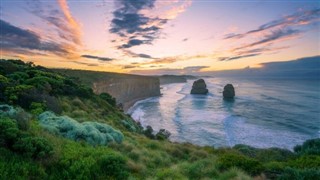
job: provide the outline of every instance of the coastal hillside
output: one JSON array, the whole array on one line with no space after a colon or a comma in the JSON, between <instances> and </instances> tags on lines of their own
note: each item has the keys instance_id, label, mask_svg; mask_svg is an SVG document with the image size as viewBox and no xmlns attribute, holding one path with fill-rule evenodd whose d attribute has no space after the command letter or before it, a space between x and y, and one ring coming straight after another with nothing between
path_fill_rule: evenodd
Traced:
<instances>
[{"instance_id":1,"label":"coastal hillside","mask_svg":"<svg viewBox=\"0 0 320 180\"><path fill-rule=\"evenodd\" d=\"M236 145L232 147L217 148L209 146L198 146L188 143L174 143L169 141L170 133L165 128L155 133L150 126L144 128L130 117L122 112L116 105L115 99L110 94L92 89L89 85L91 81L89 78L104 78L104 73L88 74L75 78L70 75L18 60L0 60L0 179L218 179L222 180L231 179L311 179L318 179L320 175L320 139L312 139L294 147L293 151L277 148L260 149L244 145ZM145 91L138 88L134 91ZM121 83L126 83L130 80L126 80Z\"/></svg>"},{"instance_id":2,"label":"coastal hillside","mask_svg":"<svg viewBox=\"0 0 320 180\"><path fill-rule=\"evenodd\" d=\"M107 93L113 96L116 100L117 104L121 106L125 111L137 101L146 98L160 95L160 83L158 78L156 77L143 76L127 74L112 73L106 72L99 72L79 70L61 69L54 69L54 71L80 79L84 83L88 86L91 87L96 94Z\"/></svg>"}]
</instances>

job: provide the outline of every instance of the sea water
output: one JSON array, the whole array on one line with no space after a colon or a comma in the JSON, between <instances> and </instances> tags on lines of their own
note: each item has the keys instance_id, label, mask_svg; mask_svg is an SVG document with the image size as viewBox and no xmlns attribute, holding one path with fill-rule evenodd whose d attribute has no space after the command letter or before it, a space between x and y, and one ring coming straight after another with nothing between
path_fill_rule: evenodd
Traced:
<instances>
[{"instance_id":1,"label":"sea water","mask_svg":"<svg viewBox=\"0 0 320 180\"><path fill-rule=\"evenodd\" d=\"M161 90L162 96L147 99L137 102L128 112L135 120L140 122L145 127L148 125L152 126L154 130L165 129L171 132L170 140L177 142L187 142L199 145L205 145L218 147L225 146L233 146L237 144L244 144L260 148L277 147L291 149L296 145L302 143L308 139L320 137L320 80L268 79L237 79L215 78L205 78L209 92L207 95L193 95L189 93L192 87L193 80L190 80L186 83L181 83L162 85ZM231 82L234 85L236 94L234 101L225 101L222 96L223 86Z\"/></svg>"}]
</instances>

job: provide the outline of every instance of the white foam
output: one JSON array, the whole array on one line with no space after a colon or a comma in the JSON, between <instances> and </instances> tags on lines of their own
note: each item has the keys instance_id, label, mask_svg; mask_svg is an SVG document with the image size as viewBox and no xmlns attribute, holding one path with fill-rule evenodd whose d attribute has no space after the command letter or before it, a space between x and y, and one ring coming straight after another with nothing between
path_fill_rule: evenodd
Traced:
<instances>
[{"instance_id":1,"label":"white foam","mask_svg":"<svg viewBox=\"0 0 320 180\"><path fill-rule=\"evenodd\" d=\"M233 146L237 144L244 144L260 148L276 147L289 149L293 149L294 145L301 144L306 140L312 138L310 136L296 132L291 131L277 130L263 127L258 125L246 123L245 120L237 117L226 117L224 124L226 133L227 141L229 146Z\"/></svg>"}]
</instances>

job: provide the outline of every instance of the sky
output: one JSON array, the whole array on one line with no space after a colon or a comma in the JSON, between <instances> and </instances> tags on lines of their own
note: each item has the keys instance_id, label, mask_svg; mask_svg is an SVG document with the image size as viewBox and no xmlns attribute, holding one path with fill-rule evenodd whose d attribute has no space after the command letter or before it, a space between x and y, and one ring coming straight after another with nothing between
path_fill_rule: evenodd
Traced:
<instances>
[{"instance_id":1,"label":"sky","mask_svg":"<svg viewBox=\"0 0 320 180\"><path fill-rule=\"evenodd\" d=\"M145 74L193 74L224 70L250 68L259 68L265 63L291 60L300 58L320 55L320 0L289 0L285 1L279 0L139 0L13 0L0 0L0 52L1 58L9 59L20 59L47 67L81 69L124 73Z\"/></svg>"}]
</instances>

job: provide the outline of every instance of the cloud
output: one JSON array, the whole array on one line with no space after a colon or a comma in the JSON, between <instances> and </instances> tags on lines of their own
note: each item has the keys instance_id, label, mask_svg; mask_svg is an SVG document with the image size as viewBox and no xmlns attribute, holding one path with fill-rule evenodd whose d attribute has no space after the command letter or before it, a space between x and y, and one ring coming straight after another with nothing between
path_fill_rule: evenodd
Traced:
<instances>
[{"instance_id":1,"label":"cloud","mask_svg":"<svg viewBox=\"0 0 320 180\"><path fill-rule=\"evenodd\" d=\"M89 63L76 61L72 61L72 63L83 65L89 66L93 67L98 66L100 65L96 63Z\"/></svg>"},{"instance_id":2,"label":"cloud","mask_svg":"<svg viewBox=\"0 0 320 180\"><path fill-rule=\"evenodd\" d=\"M318 22L320 19L320 10L318 7L317 9L307 10L298 12L293 14L264 24L260 26L256 29L251 30L241 34L227 34L224 39L238 39L243 38L249 35L255 34L263 32L277 28L283 29L285 28L297 26L305 26L315 22Z\"/></svg>"},{"instance_id":3,"label":"cloud","mask_svg":"<svg viewBox=\"0 0 320 180\"><path fill-rule=\"evenodd\" d=\"M144 43L144 41L136 39L131 39L133 40L128 40L130 41L126 44L121 45L123 46L119 46L122 48L131 48L132 46L136 46L140 45Z\"/></svg>"},{"instance_id":4,"label":"cloud","mask_svg":"<svg viewBox=\"0 0 320 180\"><path fill-rule=\"evenodd\" d=\"M82 44L81 39L82 35L81 30L81 28L79 24L75 18L72 15L70 11L66 0L58 0L58 2L63 13L66 19L65 19L69 28L70 32L69 35L71 35L72 41L77 44Z\"/></svg>"},{"instance_id":5,"label":"cloud","mask_svg":"<svg viewBox=\"0 0 320 180\"><path fill-rule=\"evenodd\" d=\"M59 41L67 41L67 43L72 44L73 51L76 51L77 46L82 46L82 42L81 38L82 34L80 25L77 21L72 15L70 11L66 0L58 0L59 9L57 9L52 6L44 6L41 1L29 1L28 6L29 4L29 9L32 14L38 17L47 23L54 28L55 31L57 36L59 37Z\"/></svg>"},{"instance_id":6,"label":"cloud","mask_svg":"<svg viewBox=\"0 0 320 180\"><path fill-rule=\"evenodd\" d=\"M62 56L68 54L64 47L58 44L51 41L43 41L40 36L34 32L24 29L15 26L7 22L0 19L0 25L1 29L0 34L1 39L0 44L2 49L13 52L25 52L29 50L34 50L51 52L51 53Z\"/></svg>"},{"instance_id":7,"label":"cloud","mask_svg":"<svg viewBox=\"0 0 320 180\"><path fill-rule=\"evenodd\" d=\"M85 58L92 59L96 59L102 61L113 61L114 59L106 57L102 57L90 55L82 55L80 56Z\"/></svg>"},{"instance_id":8,"label":"cloud","mask_svg":"<svg viewBox=\"0 0 320 180\"><path fill-rule=\"evenodd\" d=\"M138 67L139 66L129 65L124 65L126 66L122 66L122 69L130 69Z\"/></svg>"},{"instance_id":9,"label":"cloud","mask_svg":"<svg viewBox=\"0 0 320 180\"><path fill-rule=\"evenodd\" d=\"M181 41L185 42L189 40L188 38L185 38Z\"/></svg>"},{"instance_id":10,"label":"cloud","mask_svg":"<svg viewBox=\"0 0 320 180\"><path fill-rule=\"evenodd\" d=\"M277 52L281 50L289 48L290 47L273 47L279 44L286 41L296 39L302 37L306 32L312 28L316 28L311 24L316 23L320 20L320 9L319 8L315 9L307 10L297 12L288 16L283 17L273 21L263 24L257 28L243 33L234 33L225 35L224 40L232 40L236 42L243 39L247 43L239 45L229 51L230 56L226 57L218 57L218 61L223 61L238 60L244 58L256 56L261 55L266 53Z\"/></svg>"},{"instance_id":11,"label":"cloud","mask_svg":"<svg viewBox=\"0 0 320 180\"><path fill-rule=\"evenodd\" d=\"M161 30L162 30L164 25L170 20L175 18L178 14L182 12L188 7L185 2L191 3L191 0L183 0L179 6L175 6L168 10L159 14L155 11L160 8L154 8L160 2L161 5L161 0L138 0L134 1L130 0L120 0L116 2L116 9L113 13L114 17L111 22L111 27L108 31L119 36L120 40L115 42L120 42L121 44L116 46L119 49L127 49L136 46L147 44L151 44L154 40L159 38ZM166 4L175 4L176 0L172 2L166 2Z\"/></svg>"},{"instance_id":12,"label":"cloud","mask_svg":"<svg viewBox=\"0 0 320 180\"><path fill-rule=\"evenodd\" d=\"M260 40L243 46L236 48L233 50L238 50L251 47L263 45L270 44L277 42L279 42L295 38L301 36L302 31L298 30L294 30L287 28L289 29L280 29L273 31L269 34L264 35L263 39Z\"/></svg>"},{"instance_id":13,"label":"cloud","mask_svg":"<svg viewBox=\"0 0 320 180\"><path fill-rule=\"evenodd\" d=\"M249 54L240 56L226 57L219 57L218 60L221 61L228 61L240 59L245 58L256 56L260 55L262 53L257 53L255 54Z\"/></svg>"},{"instance_id":14,"label":"cloud","mask_svg":"<svg viewBox=\"0 0 320 180\"><path fill-rule=\"evenodd\" d=\"M200 71L200 70L205 68L209 68L209 66L187 66L189 67L185 67L184 70L190 72L196 72Z\"/></svg>"},{"instance_id":15,"label":"cloud","mask_svg":"<svg viewBox=\"0 0 320 180\"><path fill-rule=\"evenodd\" d=\"M125 50L124 53L129 56L134 57L138 57L148 59L158 59L151 56L151 55L140 53L135 53L131 51L127 50Z\"/></svg>"}]
</instances>

